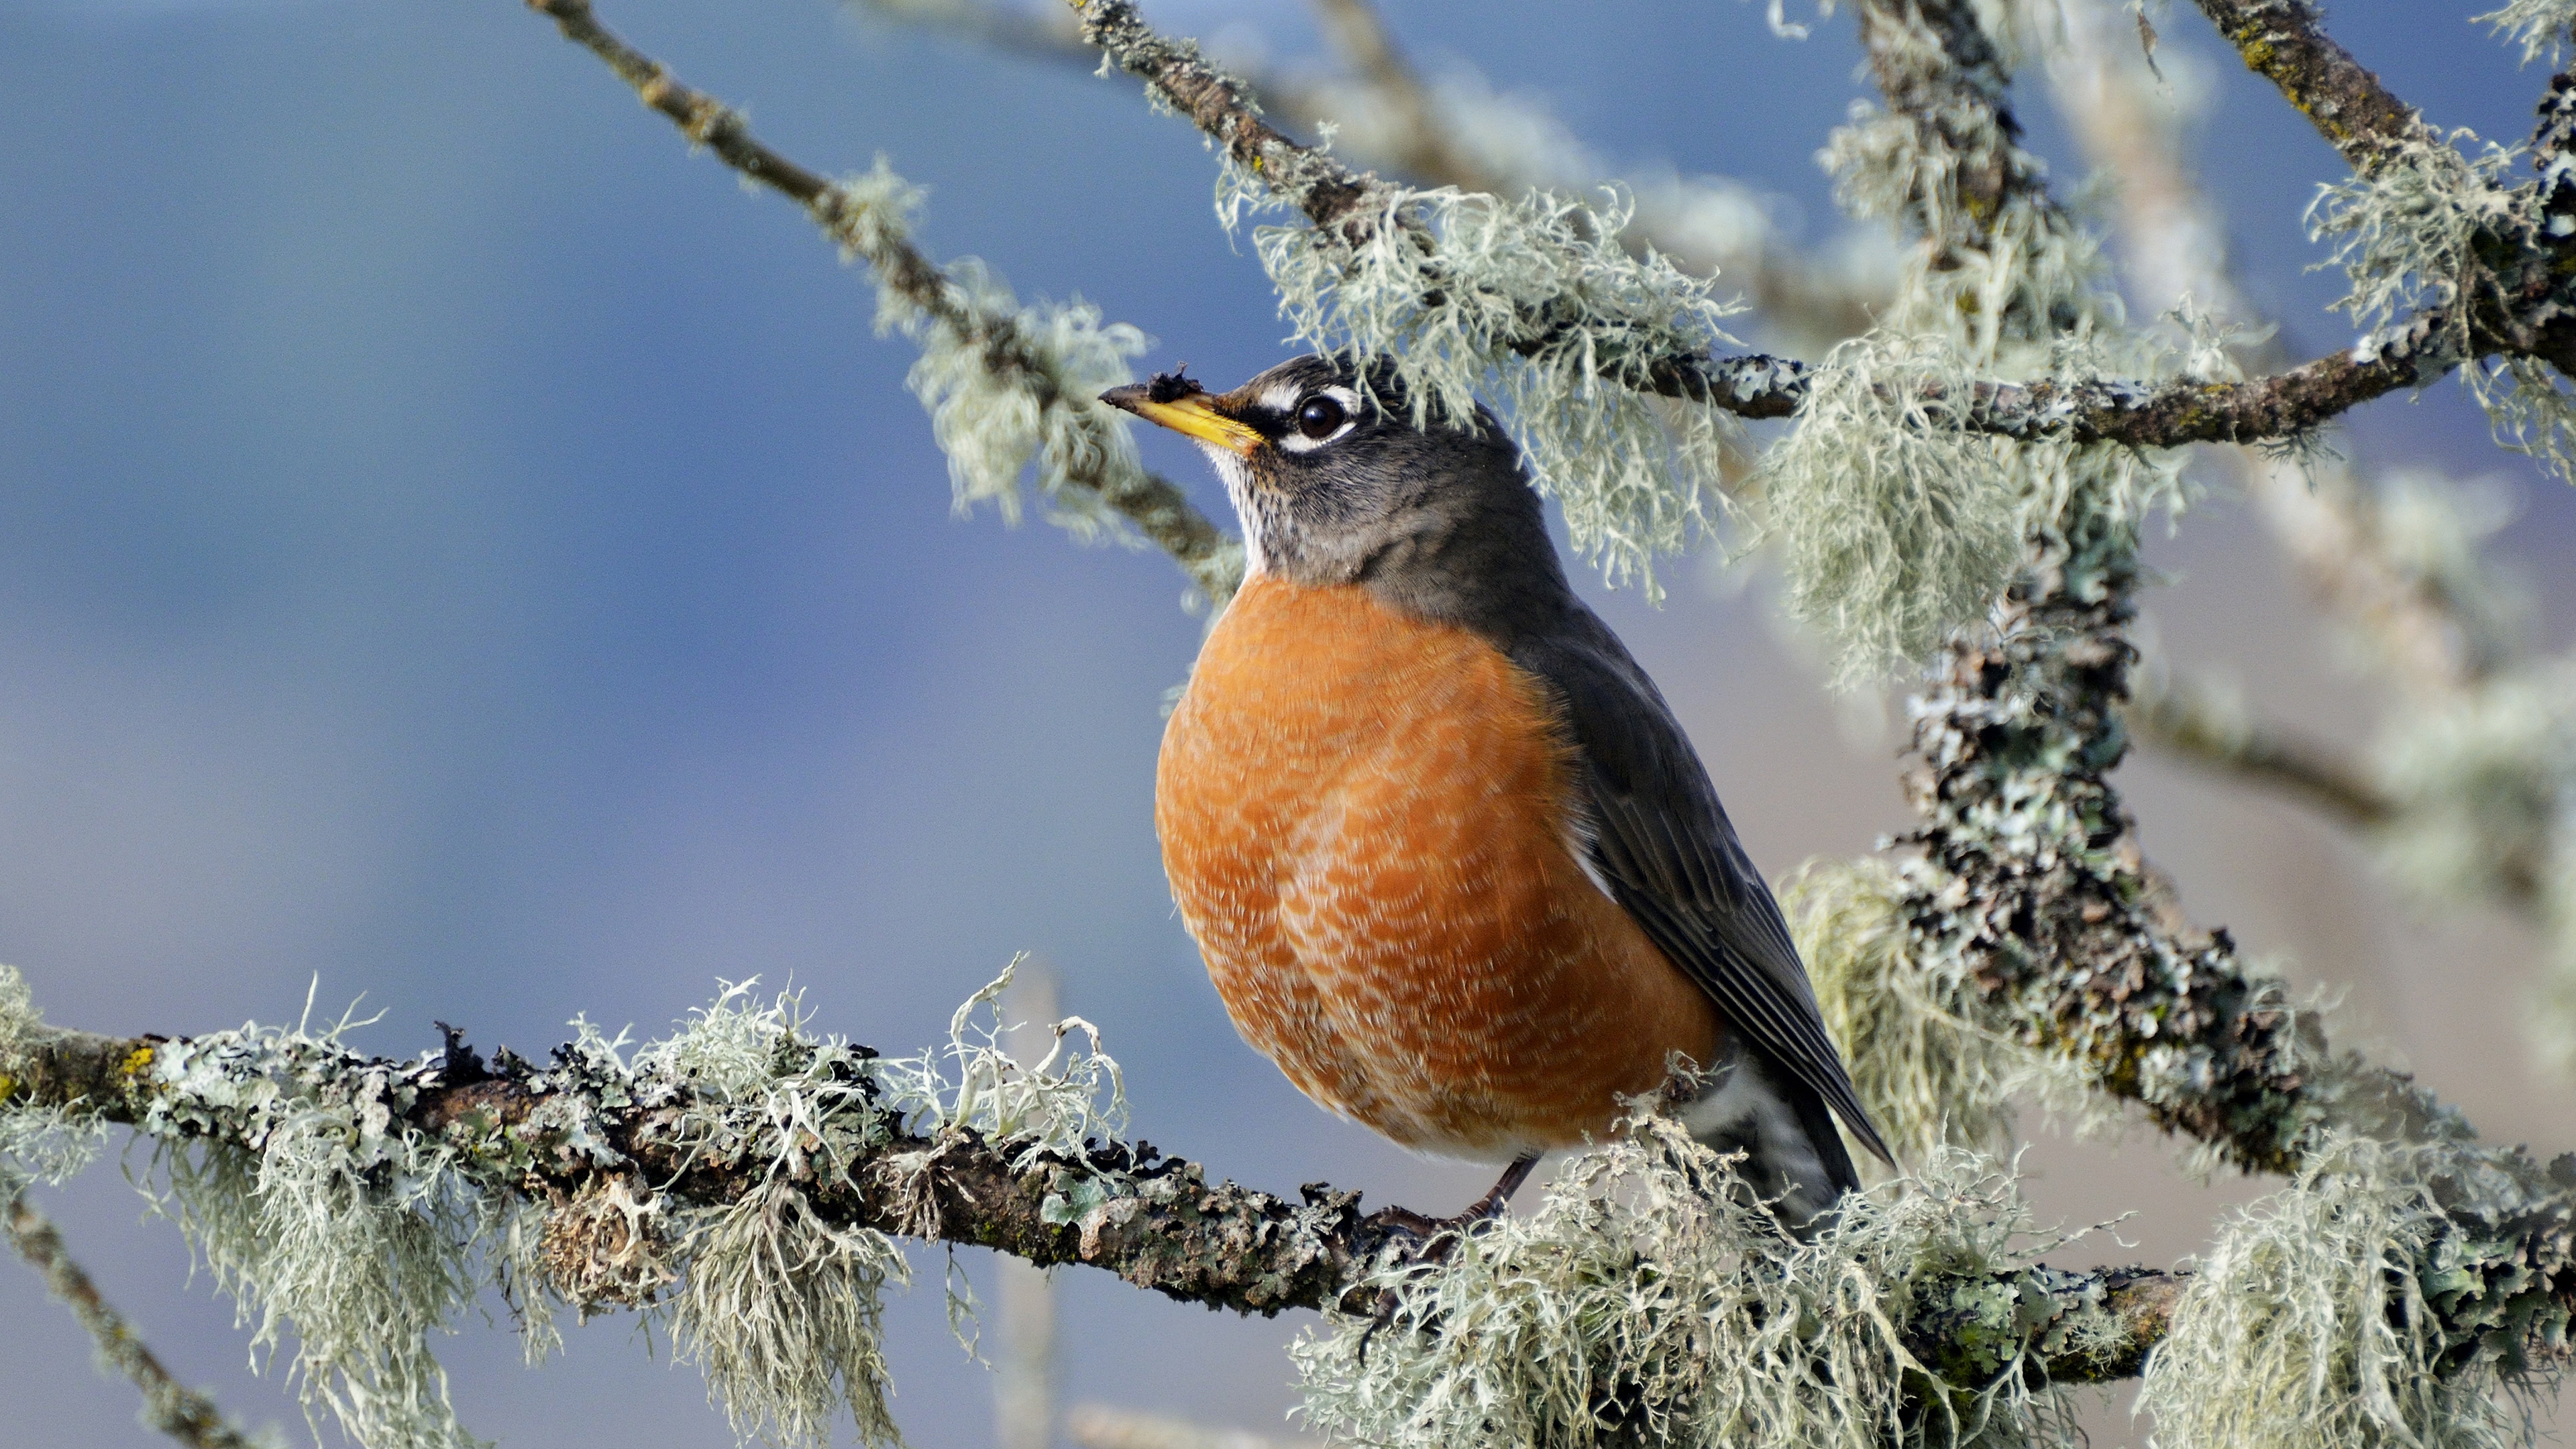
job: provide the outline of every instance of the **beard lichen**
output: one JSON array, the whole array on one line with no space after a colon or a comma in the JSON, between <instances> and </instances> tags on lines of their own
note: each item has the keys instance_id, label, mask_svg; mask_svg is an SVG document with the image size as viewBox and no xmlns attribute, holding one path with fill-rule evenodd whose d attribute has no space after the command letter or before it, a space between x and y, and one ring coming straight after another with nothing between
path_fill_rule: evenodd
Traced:
<instances>
[{"instance_id":1,"label":"beard lichen","mask_svg":"<svg viewBox=\"0 0 2576 1449\"><path fill-rule=\"evenodd\" d=\"M2156 1420L2152 1443L2174 1446L2224 1444L2251 1449L2344 1449L2384 1445L2415 1449L2497 1449L2529 1442L2531 1427L2522 1401L2554 1392L2554 1356L2565 1348L2565 1314L2508 1321L2499 1311L2538 1286L2461 1225L2517 1190L2498 1177L2505 1164L2460 1147L2405 1148L2345 1137L2317 1151L2292 1186L2239 1212L2199 1267L2147 1369L2138 1407Z\"/></svg>"},{"instance_id":2,"label":"beard lichen","mask_svg":"<svg viewBox=\"0 0 2576 1449\"><path fill-rule=\"evenodd\" d=\"M1876 679L1897 664L1926 657L1955 630L1982 619L2009 582L2020 555L2024 507L2010 485L2015 444L1962 430L1952 414L1973 378L1957 349L1937 337L1874 334L1838 345L1818 368L1795 430L1767 453L1762 464L1761 515L1765 533L1777 547L1786 578L1783 606L1792 618L1822 631L1833 648L1833 681L1848 688Z\"/></svg>"},{"instance_id":3,"label":"beard lichen","mask_svg":"<svg viewBox=\"0 0 2576 1449\"><path fill-rule=\"evenodd\" d=\"M1883 860L1811 861L1781 884L1779 900L1805 962L1830 1034L1851 1066L1854 1089L1901 1163L1930 1161L1944 1146L1994 1151L2012 1140L2012 1092L2034 1069L2036 1054L1986 1025L1953 960L1945 966L1928 959L1907 918L1908 887L1900 868Z\"/></svg>"},{"instance_id":4,"label":"beard lichen","mask_svg":"<svg viewBox=\"0 0 2576 1449\"><path fill-rule=\"evenodd\" d=\"M2412 140L2367 175L2322 187L2307 213L2312 237L2335 245L2328 264L2343 268L2350 287L2335 305L2366 329L2355 356L2413 352L2440 366L2459 362L2461 380L2487 415L2499 445L2532 457L2567 481L2576 482L2576 400L2550 365L2523 352L2481 360L2480 316L2514 318L2527 278L2497 269L2499 255L2551 254L2551 238L2564 238L2569 222L2546 212L2548 195L2566 173L2565 157L2554 160L2545 186L2507 186L2503 179L2525 151L2488 143L2473 156L2459 148L2478 138L2461 130L2442 143Z\"/></svg>"},{"instance_id":5,"label":"beard lichen","mask_svg":"<svg viewBox=\"0 0 2576 1449\"><path fill-rule=\"evenodd\" d=\"M900 331L920 348L906 382L931 415L934 436L948 459L955 507L961 514L989 501L1010 521L1019 517L1019 478L1034 460L1038 487L1055 521L1084 538L1120 531L1119 517L1093 480L1127 478L1141 473L1131 437L1095 399L1103 390L1132 380L1126 360L1145 350L1147 338L1131 325L1105 323L1098 309L1082 302L1023 306L1005 283L973 257L934 271L911 248L909 233L923 193L879 160L871 172L835 183L829 204L816 208L849 255L867 258L879 282L878 332Z\"/></svg>"},{"instance_id":6,"label":"beard lichen","mask_svg":"<svg viewBox=\"0 0 2576 1449\"><path fill-rule=\"evenodd\" d=\"M14 1100L19 1086L0 1070L0 1208L34 1182L58 1184L78 1174L93 1161L106 1141L107 1127L96 1118L67 1105L36 1106ZM20 1044L43 1027L43 1021L20 971L0 963L0 1062L14 1060Z\"/></svg>"},{"instance_id":7,"label":"beard lichen","mask_svg":"<svg viewBox=\"0 0 2576 1449\"><path fill-rule=\"evenodd\" d=\"M478 1443L457 1421L430 1340L470 1304L480 1281L473 1261L477 1188L446 1149L397 1124L415 1084L384 1065L349 1073L343 1021L321 1031L256 1027L162 1044L149 1068L154 1088L141 1130L160 1141L155 1170L158 1209L179 1226L218 1286L234 1297L255 1365L265 1366L293 1336L289 1373L315 1423L325 1408L368 1449L441 1449Z\"/></svg>"},{"instance_id":8,"label":"beard lichen","mask_svg":"<svg viewBox=\"0 0 2576 1449\"><path fill-rule=\"evenodd\" d=\"M1260 227L1253 240L1296 337L1317 347L1393 365L1421 421L1436 410L1468 418L1488 383L1540 489L1560 501L1573 544L1615 584L1634 578L1654 597L1653 558L1681 549L1706 519L1709 496L1722 482L1736 432L1731 415L1711 405L1656 397L1655 368L1674 358L1695 359L1732 340L1720 324L1732 309L1714 297L1714 280L1690 276L1653 251L1632 258L1618 240L1632 219L1632 202L1614 190L1600 208L1534 191L1521 202L1444 188L1390 193L1356 245L1342 228ZM1230 166L1220 183L1219 211L1231 227L1244 214L1284 205L1269 179Z\"/></svg>"},{"instance_id":9,"label":"beard lichen","mask_svg":"<svg viewBox=\"0 0 2576 1449\"><path fill-rule=\"evenodd\" d=\"M1916 1178L1845 1199L1836 1222L1809 1244L1788 1239L1735 1175L1734 1161L1700 1145L1647 1102L1612 1142L1571 1162L1536 1210L1476 1227L1437 1271L1388 1267L1375 1285L1394 1294L1392 1318L1373 1334L1369 1316L1337 1316L1294 1346L1309 1422L1332 1440L1392 1449L1633 1444L1708 1446L1758 1444L1781 1449L1881 1449L1889 1444L2073 1444L2064 1401L2029 1370L2038 1356L2118 1335L2107 1314L2080 1310L2053 1324L2025 1322L2015 1278L2069 1239L2034 1229L2007 1175L1970 1153L1937 1151ZM1900 1324L1939 1321L1948 1330L1945 1362L1926 1364Z\"/></svg>"},{"instance_id":10,"label":"beard lichen","mask_svg":"<svg viewBox=\"0 0 2576 1449\"><path fill-rule=\"evenodd\" d=\"M512 1058L499 1078L459 1042L410 1062L370 1061L344 1044L352 1024L257 1026L161 1043L136 1063L135 1125L155 1146L143 1185L237 1306L257 1364L284 1357L315 1426L327 1415L368 1449L453 1449L477 1442L457 1421L432 1343L492 1283L519 1317L532 1359L556 1347L555 1311L630 1307L665 1325L681 1355L700 1364L739 1433L797 1446L829 1444L844 1422L868 1445L898 1444L881 1341L883 1288L909 1276L894 1240L851 1221L855 1205L901 1203L907 1173L884 1149L898 1129L941 1141L971 1133L1002 1147L1088 1163L1124 1120L1117 1067L1078 1017L1055 1024L1056 1050L1024 1070L993 1046L1002 1022L970 1026L1009 974L959 1009L946 1048L895 1062L840 1040L810 1036L796 996L756 1001L749 982L731 986L669 1038L632 1048L583 1021L546 1069ZM75 1171L101 1136L96 1116L15 1104L0 1112L0 1187ZM21 980L0 967L0 1049L41 1029ZM1059 1186L1072 1199L1106 1191L1068 1167ZM484 1083L511 1088L505 1097L477 1098Z\"/></svg>"},{"instance_id":11,"label":"beard lichen","mask_svg":"<svg viewBox=\"0 0 2576 1449\"><path fill-rule=\"evenodd\" d=\"M2503 8L2471 17L2473 23L2484 23L2501 33L2504 39L2520 47L2523 64L2546 58L2554 67L2567 43L2571 26L2576 24L2576 4L2568 0L2510 0Z\"/></svg>"}]
</instances>

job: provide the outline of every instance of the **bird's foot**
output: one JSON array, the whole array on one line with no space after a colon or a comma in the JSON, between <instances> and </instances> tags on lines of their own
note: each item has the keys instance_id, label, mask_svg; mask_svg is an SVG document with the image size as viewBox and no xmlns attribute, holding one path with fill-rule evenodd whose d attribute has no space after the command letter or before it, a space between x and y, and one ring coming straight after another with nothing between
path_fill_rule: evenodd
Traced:
<instances>
[{"instance_id":1,"label":"bird's foot","mask_svg":"<svg viewBox=\"0 0 2576 1449\"><path fill-rule=\"evenodd\" d=\"M1437 1219L1396 1205L1380 1210L1372 1217L1390 1234L1412 1238L1415 1245L1403 1256L1407 1267L1427 1267L1443 1265L1456 1248L1463 1234L1477 1225L1501 1217L1514 1193L1524 1184L1539 1159L1535 1154L1513 1160L1489 1192L1455 1216Z\"/></svg>"},{"instance_id":2,"label":"bird's foot","mask_svg":"<svg viewBox=\"0 0 2576 1449\"><path fill-rule=\"evenodd\" d=\"M1371 1215L1388 1236L1410 1238L1412 1243L1398 1252L1397 1264L1408 1278L1446 1265L1468 1232L1478 1224L1501 1217L1511 1197L1527 1179L1539 1158L1535 1154L1515 1159L1488 1193L1454 1217L1435 1218L1393 1205ZM1402 1303L1398 1289L1389 1286L1378 1293L1370 1324L1358 1344L1358 1357L1364 1365L1368 1345L1378 1332L1391 1324Z\"/></svg>"}]
</instances>

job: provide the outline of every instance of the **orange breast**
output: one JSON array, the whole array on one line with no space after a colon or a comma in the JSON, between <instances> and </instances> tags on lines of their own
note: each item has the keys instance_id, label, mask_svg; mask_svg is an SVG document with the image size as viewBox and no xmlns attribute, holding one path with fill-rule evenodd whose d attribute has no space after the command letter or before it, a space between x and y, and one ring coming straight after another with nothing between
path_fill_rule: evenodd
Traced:
<instances>
[{"instance_id":1,"label":"orange breast","mask_svg":"<svg viewBox=\"0 0 2576 1449\"><path fill-rule=\"evenodd\" d=\"M1710 1002L1581 869L1568 828L1571 754L1538 683L1474 633L1400 615L1357 587L1309 588L1258 575L1243 586L1208 641L1161 745L1156 814L1164 859L1183 917L1240 1032L1315 1100L1416 1149L1498 1160L1600 1134L1615 1116L1614 1096L1658 1086L1672 1051L1712 1064L1721 1028Z\"/></svg>"}]
</instances>

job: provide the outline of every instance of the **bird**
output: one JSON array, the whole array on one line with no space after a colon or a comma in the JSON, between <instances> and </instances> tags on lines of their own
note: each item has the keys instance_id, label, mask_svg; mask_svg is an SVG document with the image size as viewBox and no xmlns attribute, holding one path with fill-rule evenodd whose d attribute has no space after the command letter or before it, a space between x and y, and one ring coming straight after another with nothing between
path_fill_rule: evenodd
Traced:
<instances>
[{"instance_id":1,"label":"bird","mask_svg":"<svg viewBox=\"0 0 2576 1449\"><path fill-rule=\"evenodd\" d=\"M1701 1085L1677 1113L1699 1141L1744 1156L1738 1173L1790 1232L1812 1237L1859 1178L1834 1122L1891 1163L1830 1037L1781 910L1742 846L1690 740L1652 680L1568 581L1521 454L1490 410L1415 412L1391 363L1328 352L1289 360L1220 395L1176 371L1101 394L1102 402L1189 437L1213 463L1243 528L1245 577L1214 622L1164 730L1157 766L1154 824L1178 910L1239 1033L1316 1103L1425 1155L1508 1164L1494 1190L1450 1224L1498 1214L1544 1152L1603 1139L1622 1113L1621 1099L1665 1088L1679 1060Z\"/></svg>"}]
</instances>

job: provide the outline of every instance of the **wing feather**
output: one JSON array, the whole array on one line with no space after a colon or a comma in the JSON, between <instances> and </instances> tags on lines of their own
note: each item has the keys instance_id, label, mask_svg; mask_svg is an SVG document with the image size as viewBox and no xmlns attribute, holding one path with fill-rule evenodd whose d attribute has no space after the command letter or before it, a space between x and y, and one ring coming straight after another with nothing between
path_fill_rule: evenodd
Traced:
<instances>
[{"instance_id":1,"label":"wing feather","mask_svg":"<svg viewBox=\"0 0 2576 1449\"><path fill-rule=\"evenodd\" d=\"M1579 753L1591 811L1588 852L1613 894L1661 949L1706 991L1736 1029L1827 1103L1858 1140L1883 1160L1894 1160L1854 1092L1846 1067L1828 1034L1789 930L1768 887L1745 853L1693 748L1657 689L1605 624L1578 603L1570 626L1518 642L1511 656L1556 693Z\"/></svg>"}]
</instances>

